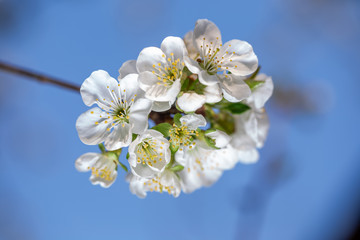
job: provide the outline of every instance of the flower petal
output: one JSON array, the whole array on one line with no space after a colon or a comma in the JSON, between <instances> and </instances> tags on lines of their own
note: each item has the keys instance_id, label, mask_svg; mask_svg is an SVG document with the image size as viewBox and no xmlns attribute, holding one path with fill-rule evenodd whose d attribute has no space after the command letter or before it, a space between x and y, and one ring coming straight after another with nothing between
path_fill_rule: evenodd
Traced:
<instances>
[{"instance_id":1,"label":"flower petal","mask_svg":"<svg viewBox=\"0 0 360 240\"><path fill-rule=\"evenodd\" d=\"M219 75L220 83L220 85L223 90L224 98L229 101L232 102L239 102L244 99L249 97L251 93L251 91L248 85L239 77L233 76L232 74L228 74L226 75Z\"/></svg>"},{"instance_id":2,"label":"flower petal","mask_svg":"<svg viewBox=\"0 0 360 240\"><path fill-rule=\"evenodd\" d=\"M186 49L184 41L180 38L178 37L168 36L170 37L166 37L161 44L161 49L169 59L170 58L172 53L173 55L174 60L179 59L181 63L182 61L183 63L184 56L188 55L187 54L187 49Z\"/></svg>"},{"instance_id":3,"label":"flower petal","mask_svg":"<svg viewBox=\"0 0 360 240\"><path fill-rule=\"evenodd\" d=\"M207 73L208 72L203 70L199 73L201 74L198 74L199 80L202 84L207 85L214 85L218 83L219 81L219 79L217 74L211 75Z\"/></svg>"},{"instance_id":4,"label":"flower petal","mask_svg":"<svg viewBox=\"0 0 360 240\"><path fill-rule=\"evenodd\" d=\"M190 58L187 55L186 57L185 55L184 60L186 66L189 70L191 72L195 74L200 74L202 70L198 63L194 60Z\"/></svg>"},{"instance_id":5,"label":"flower petal","mask_svg":"<svg viewBox=\"0 0 360 240\"><path fill-rule=\"evenodd\" d=\"M75 168L80 172L85 172L90 171L91 167L98 161L101 156L101 154L97 153L88 153L81 155L75 162Z\"/></svg>"},{"instance_id":6,"label":"flower petal","mask_svg":"<svg viewBox=\"0 0 360 240\"><path fill-rule=\"evenodd\" d=\"M154 69L153 65L155 65L155 67L158 67L159 62L162 65L167 64L166 59L163 52L160 48L154 47L147 47L142 50L139 55L136 64L137 69L139 73L146 71L152 72Z\"/></svg>"},{"instance_id":7,"label":"flower petal","mask_svg":"<svg viewBox=\"0 0 360 240\"><path fill-rule=\"evenodd\" d=\"M222 100L222 91L219 85L220 84L214 84L216 85L206 86L204 90L204 94L206 98L205 102L208 103L216 103Z\"/></svg>"},{"instance_id":8,"label":"flower petal","mask_svg":"<svg viewBox=\"0 0 360 240\"><path fill-rule=\"evenodd\" d=\"M197 49L194 44L193 31L190 31L185 34L184 39L183 39L188 52L188 54L191 59L195 59L195 57L199 54L197 50Z\"/></svg>"},{"instance_id":9,"label":"flower petal","mask_svg":"<svg viewBox=\"0 0 360 240\"><path fill-rule=\"evenodd\" d=\"M220 31L216 25L212 22L206 19L200 19L196 22L194 30L194 41L196 48L197 46L198 51L202 51L201 46L210 45L214 45L213 49L215 49L220 46L221 42L222 43L221 39L221 35Z\"/></svg>"},{"instance_id":10,"label":"flower petal","mask_svg":"<svg viewBox=\"0 0 360 240\"><path fill-rule=\"evenodd\" d=\"M265 82L261 84L255 88L252 92L251 96L247 99L246 100L247 103L252 104L257 109L264 107L264 105L272 95L274 86L273 83L272 78L264 74L260 74L253 80L256 81L261 81Z\"/></svg>"},{"instance_id":11,"label":"flower petal","mask_svg":"<svg viewBox=\"0 0 360 240\"><path fill-rule=\"evenodd\" d=\"M144 132L147 129L148 125L148 116L150 112L152 107L152 102L149 100L144 98L140 98L142 99L139 99L131 106L129 116L129 122L132 126L132 132L136 134L140 134Z\"/></svg>"},{"instance_id":12,"label":"flower petal","mask_svg":"<svg viewBox=\"0 0 360 240\"><path fill-rule=\"evenodd\" d=\"M152 87L152 86L157 85L158 79L153 73L146 71L141 73L140 72L138 79L140 88L145 92Z\"/></svg>"},{"instance_id":13,"label":"flower petal","mask_svg":"<svg viewBox=\"0 0 360 240\"><path fill-rule=\"evenodd\" d=\"M110 110L111 101L117 101L118 93L118 82L113 78L105 71L101 70L93 72L83 83L81 87L80 91L83 101L87 106L91 106L95 103L100 102L99 107L103 108L106 110ZM114 94L112 94L111 90L114 90Z\"/></svg>"},{"instance_id":14,"label":"flower petal","mask_svg":"<svg viewBox=\"0 0 360 240\"><path fill-rule=\"evenodd\" d=\"M180 121L182 125L188 126L189 129L194 130L198 128L198 127L202 127L206 126L206 121L204 117L202 115L198 114L187 114L189 115L185 115L180 118Z\"/></svg>"},{"instance_id":15,"label":"flower petal","mask_svg":"<svg viewBox=\"0 0 360 240\"><path fill-rule=\"evenodd\" d=\"M232 61L228 60L222 64L222 70L229 70L233 74L241 76L245 76L253 73L257 69L258 65L258 61L257 57L254 52L252 46L247 42L235 39L230 41L226 42L219 53L220 56L224 55L228 55Z\"/></svg>"},{"instance_id":16,"label":"flower petal","mask_svg":"<svg viewBox=\"0 0 360 240\"><path fill-rule=\"evenodd\" d=\"M259 158L259 154L255 147L252 149L248 150L238 151L239 162L243 163L244 164L250 164L255 163L257 162Z\"/></svg>"},{"instance_id":17,"label":"flower petal","mask_svg":"<svg viewBox=\"0 0 360 240\"><path fill-rule=\"evenodd\" d=\"M161 112L169 110L171 107L172 103L168 101L162 102L158 101L154 101L152 107L152 111L159 112Z\"/></svg>"},{"instance_id":18,"label":"flower petal","mask_svg":"<svg viewBox=\"0 0 360 240\"><path fill-rule=\"evenodd\" d=\"M150 168L149 167L148 165L138 164L136 166L132 166L130 165L132 173L136 176L141 178L150 179L154 177L155 177L158 172L156 172Z\"/></svg>"},{"instance_id":19,"label":"flower petal","mask_svg":"<svg viewBox=\"0 0 360 240\"><path fill-rule=\"evenodd\" d=\"M166 87L163 85L154 84L147 89L145 93L146 98L147 98L154 101L160 101L164 102L165 101L169 101L173 103L175 100L180 91L181 86L180 79L176 79L170 87Z\"/></svg>"},{"instance_id":20,"label":"flower petal","mask_svg":"<svg viewBox=\"0 0 360 240\"><path fill-rule=\"evenodd\" d=\"M105 146L107 150L111 151L119 149L123 147L127 147L131 143L132 137L132 133L130 124L126 123L120 123L114 127L112 131L109 135L105 140Z\"/></svg>"},{"instance_id":21,"label":"flower petal","mask_svg":"<svg viewBox=\"0 0 360 240\"><path fill-rule=\"evenodd\" d=\"M129 60L125 62L124 62L120 68L119 71L119 75L118 79L124 78L126 75L134 73L138 73L137 71L136 64L136 60Z\"/></svg>"},{"instance_id":22,"label":"flower petal","mask_svg":"<svg viewBox=\"0 0 360 240\"><path fill-rule=\"evenodd\" d=\"M123 98L128 102L132 102L130 101L135 100L135 95L139 94L140 91L142 91L139 86L138 78L138 74L129 74L127 75L119 81L120 83L120 87L122 98Z\"/></svg>"},{"instance_id":23,"label":"flower petal","mask_svg":"<svg viewBox=\"0 0 360 240\"><path fill-rule=\"evenodd\" d=\"M214 130L216 131L209 132L205 134L206 136L211 138L211 139L215 140L215 146L218 148L222 148L228 145L231 139L231 137L227 134L225 132L218 130Z\"/></svg>"},{"instance_id":24,"label":"flower petal","mask_svg":"<svg viewBox=\"0 0 360 240\"><path fill-rule=\"evenodd\" d=\"M104 118L107 116L106 112L101 111L99 108L93 108L80 115L76 122L76 127L80 139L84 144L91 145L95 145L100 143L104 141L110 133L107 129L111 127L111 121L108 122L108 118Z\"/></svg>"},{"instance_id":25,"label":"flower petal","mask_svg":"<svg viewBox=\"0 0 360 240\"><path fill-rule=\"evenodd\" d=\"M147 194L144 187L144 180L141 179L136 176L130 172L131 173L128 173L126 177L126 181L129 182L129 188L131 193L136 195L140 198L144 198L148 195Z\"/></svg>"},{"instance_id":26,"label":"flower petal","mask_svg":"<svg viewBox=\"0 0 360 240\"><path fill-rule=\"evenodd\" d=\"M91 181L93 185L99 185L104 188L108 188L109 187L113 184L116 179L117 176L116 163L104 156L101 156L99 160L95 163L94 168L98 169L99 173L98 175L91 174L90 181ZM102 171L104 171L104 170L109 173L109 176L107 177L102 176Z\"/></svg>"},{"instance_id":27,"label":"flower petal","mask_svg":"<svg viewBox=\"0 0 360 240\"><path fill-rule=\"evenodd\" d=\"M198 108L202 107L205 102L206 98L204 95L200 95L194 92L184 92L179 98L178 96L177 103L178 107L179 107L185 112L195 112Z\"/></svg>"}]
</instances>

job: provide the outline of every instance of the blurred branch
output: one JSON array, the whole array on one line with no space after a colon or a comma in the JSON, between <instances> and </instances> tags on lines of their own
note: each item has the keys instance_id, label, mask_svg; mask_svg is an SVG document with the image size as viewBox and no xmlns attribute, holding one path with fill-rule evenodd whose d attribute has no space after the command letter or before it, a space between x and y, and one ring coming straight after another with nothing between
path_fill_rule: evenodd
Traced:
<instances>
[{"instance_id":1,"label":"blurred branch","mask_svg":"<svg viewBox=\"0 0 360 240\"><path fill-rule=\"evenodd\" d=\"M32 70L28 70L21 67L16 66L5 63L0 61L0 69L10 73L13 73L19 75L28 77L30 79L40 81L38 82L53 84L67 89L74 90L78 92L80 91L80 87L71 83L41 74L33 72Z\"/></svg>"}]
</instances>

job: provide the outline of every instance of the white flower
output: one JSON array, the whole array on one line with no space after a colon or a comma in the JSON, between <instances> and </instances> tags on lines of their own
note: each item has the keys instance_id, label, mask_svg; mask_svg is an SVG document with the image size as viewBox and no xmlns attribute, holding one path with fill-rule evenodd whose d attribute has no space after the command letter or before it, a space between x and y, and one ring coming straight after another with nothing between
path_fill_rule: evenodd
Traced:
<instances>
[{"instance_id":1,"label":"white flower","mask_svg":"<svg viewBox=\"0 0 360 240\"><path fill-rule=\"evenodd\" d=\"M206 19L199 19L196 23L193 35L193 41L198 53L198 57L195 60L185 56L185 61L186 65L191 72L198 74L200 83L207 85L213 85L219 83L223 91L225 98L230 101L240 101L248 97L251 93L250 89L240 77L248 75L254 72L257 68L258 64L258 60L250 44L244 41L238 40L231 40L222 45L222 43L220 31L214 23Z\"/></svg>"},{"instance_id":2,"label":"white flower","mask_svg":"<svg viewBox=\"0 0 360 240\"><path fill-rule=\"evenodd\" d=\"M160 107L163 105L162 111L167 110L165 107L170 106L175 102L177 96L180 91L181 85L180 79L181 79L183 69L185 64L183 58L188 54L184 43L182 39L177 37L168 37L162 41L161 48L153 47L147 47L141 51L136 62L136 66L139 73L139 81L141 89L143 89L147 98L156 102L161 102Z\"/></svg>"},{"instance_id":3,"label":"white flower","mask_svg":"<svg viewBox=\"0 0 360 240\"><path fill-rule=\"evenodd\" d=\"M259 74L251 81L258 82L263 82L253 88L251 95L245 100L245 104L246 103L254 108L259 109L263 108L265 104L271 96L273 92L274 87L273 83L272 78L264 74Z\"/></svg>"},{"instance_id":4,"label":"white flower","mask_svg":"<svg viewBox=\"0 0 360 240\"><path fill-rule=\"evenodd\" d=\"M75 162L75 166L78 171L83 172L92 171L90 179L93 185L98 185L98 184L102 187L107 188L111 186L115 180L117 176L117 161L106 155L97 153L86 153L78 158Z\"/></svg>"},{"instance_id":5,"label":"white flower","mask_svg":"<svg viewBox=\"0 0 360 240\"><path fill-rule=\"evenodd\" d=\"M128 160L133 174L139 177L150 179L154 177L158 174L164 171L165 167L170 161L171 157L171 153L169 148L169 144L168 140L164 138L160 132L153 130L146 130L143 134L139 135L130 145L128 150L129 152L129 158Z\"/></svg>"},{"instance_id":6,"label":"white flower","mask_svg":"<svg viewBox=\"0 0 360 240\"><path fill-rule=\"evenodd\" d=\"M169 134L170 138L169 142L170 142L174 145L179 146L183 146L187 147L192 148L191 143L192 143L195 136L199 136L196 130L200 127L204 127L206 125L206 121L204 117L202 115L198 114L189 114L183 116L179 119L181 123L180 127L179 125L174 124L172 129L171 129Z\"/></svg>"},{"instance_id":7,"label":"white flower","mask_svg":"<svg viewBox=\"0 0 360 240\"><path fill-rule=\"evenodd\" d=\"M191 148L180 150L175 154L175 158L178 163L184 166L184 170L182 170L179 174L181 181L182 188L185 193L190 193L199 188L203 186L209 186L216 182L221 176L223 171L233 168L238 161L238 156L236 151L232 148L230 146L223 149L215 150L213 149L203 148L201 143L198 141L194 141L195 145Z\"/></svg>"},{"instance_id":8,"label":"white flower","mask_svg":"<svg viewBox=\"0 0 360 240\"><path fill-rule=\"evenodd\" d=\"M222 92L219 86L219 84L215 84L215 85L208 86L204 86L204 88L201 92L189 91L180 94L177 100L177 104L183 111L187 113L190 112L194 112L201 107L206 103L216 103L222 100Z\"/></svg>"},{"instance_id":9,"label":"white flower","mask_svg":"<svg viewBox=\"0 0 360 240\"><path fill-rule=\"evenodd\" d=\"M208 132L204 135L212 139L214 142L215 147L219 148L223 148L227 146L231 140L231 137L227 134L224 132L219 130L215 130L215 131Z\"/></svg>"},{"instance_id":10,"label":"white flower","mask_svg":"<svg viewBox=\"0 0 360 240\"><path fill-rule=\"evenodd\" d=\"M265 109L255 110L257 109L250 109L243 113L238 115L234 115L235 123L235 131L232 135L231 145L238 150L247 150L245 151L251 150L255 148L261 148L263 145L266 139L269 127L269 121Z\"/></svg>"},{"instance_id":11,"label":"white flower","mask_svg":"<svg viewBox=\"0 0 360 240\"><path fill-rule=\"evenodd\" d=\"M80 90L83 101L87 106L91 106L96 103L101 108L95 107L80 115L76 123L76 127L80 138L83 143L90 145L95 145L105 141L105 147L109 150L115 150L129 145L132 139L132 133L140 134L145 131L148 125L148 115L151 110L152 103L150 100L140 97L141 91L138 87L137 74L129 74L118 82L114 78L110 77L108 73L102 70L99 70L92 73L90 77L86 79L82 85Z\"/></svg>"},{"instance_id":12,"label":"white flower","mask_svg":"<svg viewBox=\"0 0 360 240\"><path fill-rule=\"evenodd\" d=\"M145 198L148 191L153 192L153 191L162 193L166 191L169 195L173 195L174 197L178 197L181 192L181 187L179 179L174 172L166 169L165 170L153 178L149 179L140 178L135 175L131 173L128 174L127 179L131 193L135 194L140 198Z\"/></svg>"},{"instance_id":13,"label":"white flower","mask_svg":"<svg viewBox=\"0 0 360 240\"><path fill-rule=\"evenodd\" d=\"M193 39L193 31L190 31L186 33L183 39L186 46L188 52L188 56L192 59L197 59L195 58L199 56L199 54L196 47L195 47Z\"/></svg>"}]
</instances>

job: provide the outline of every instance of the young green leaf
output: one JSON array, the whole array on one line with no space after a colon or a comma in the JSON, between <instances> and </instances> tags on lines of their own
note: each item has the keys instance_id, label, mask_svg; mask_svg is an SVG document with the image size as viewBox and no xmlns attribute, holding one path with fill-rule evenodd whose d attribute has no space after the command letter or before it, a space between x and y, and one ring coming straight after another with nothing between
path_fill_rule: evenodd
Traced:
<instances>
[{"instance_id":1,"label":"young green leaf","mask_svg":"<svg viewBox=\"0 0 360 240\"><path fill-rule=\"evenodd\" d=\"M164 135L164 137L168 137L169 136L169 132L172 127L169 123L161 123L157 125L152 128L153 129L158 131Z\"/></svg>"},{"instance_id":2,"label":"young green leaf","mask_svg":"<svg viewBox=\"0 0 360 240\"><path fill-rule=\"evenodd\" d=\"M232 104L228 104L225 108L224 106L224 109L228 110L233 114L240 114L250 109L251 108L247 105L242 103L230 103Z\"/></svg>"},{"instance_id":3,"label":"young green leaf","mask_svg":"<svg viewBox=\"0 0 360 240\"><path fill-rule=\"evenodd\" d=\"M179 126L181 125L180 118L183 116L179 113L178 113L174 115L173 119L175 124Z\"/></svg>"}]
</instances>

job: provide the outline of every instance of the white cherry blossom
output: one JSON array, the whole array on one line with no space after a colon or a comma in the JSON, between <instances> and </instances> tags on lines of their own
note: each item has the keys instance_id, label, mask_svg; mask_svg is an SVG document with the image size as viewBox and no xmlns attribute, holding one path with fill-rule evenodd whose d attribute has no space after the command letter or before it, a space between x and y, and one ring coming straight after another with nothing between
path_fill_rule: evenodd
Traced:
<instances>
[{"instance_id":1,"label":"white cherry blossom","mask_svg":"<svg viewBox=\"0 0 360 240\"><path fill-rule=\"evenodd\" d=\"M219 84L223 91L225 98L230 101L240 101L248 97L251 93L250 89L246 84L241 77L253 73L257 68L258 64L258 60L250 44L244 41L235 39L226 42L223 46L220 31L214 23L206 19L199 19L196 23L193 33L193 41L198 53L196 59L192 59L189 57L185 57L185 61L186 65L191 72L198 74L199 80L202 84L209 85Z\"/></svg>"},{"instance_id":2,"label":"white cherry blossom","mask_svg":"<svg viewBox=\"0 0 360 240\"><path fill-rule=\"evenodd\" d=\"M152 101L159 102L159 111L164 111L175 102L176 98L180 91L181 87L181 78L183 73L184 63L184 57L188 54L184 43L182 39L178 37L168 37L162 41L161 48L153 47L148 47L142 50L139 55L136 62L137 71L139 72L139 82L140 86L145 92L145 96Z\"/></svg>"},{"instance_id":3,"label":"white cherry blossom","mask_svg":"<svg viewBox=\"0 0 360 240\"><path fill-rule=\"evenodd\" d=\"M75 166L78 171L83 172L91 171L90 181L94 185L99 185L102 187L107 188L111 186L115 180L117 176L117 164L115 160L108 156L103 154L95 153L86 153L79 157L75 162Z\"/></svg>"},{"instance_id":4,"label":"white cherry blossom","mask_svg":"<svg viewBox=\"0 0 360 240\"><path fill-rule=\"evenodd\" d=\"M127 179L131 193L135 194L140 198L144 198L147 196L147 192L154 192L167 193L176 197L180 196L181 190L181 186L179 178L177 177L175 173L169 170L165 169L164 171L160 173L152 179L147 179L141 178L131 173L128 174Z\"/></svg>"},{"instance_id":5,"label":"white cherry blossom","mask_svg":"<svg viewBox=\"0 0 360 240\"><path fill-rule=\"evenodd\" d=\"M158 174L164 171L165 167L170 161L171 157L171 153L169 148L169 144L168 140L164 138L160 132L153 130L146 130L143 134L139 135L130 145L128 150L129 152L129 158L128 160L133 174L139 177L149 179L154 178Z\"/></svg>"},{"instance_id":6,"label":"white cherry blossom","mask_svg":"<svg viewBox=\"0 0 360 240\"><path fill-rule=\"evenodd\" d=\"M148 126L148 115L151 110L152 102L149 100L141 97L143 91L138 87L137 74L130 74L126 76L118 82L103 70L99 70L92 73L83 83L80 90L83 101L87 106L98 105L98 107L95 107L80 115L76 123L76 127L81 141L86 144L91 145L95 145L104 142L105 146L108 150L115 150L129 145L132 138L132 133L141 134Z\"/></svg>"}]
</instances>

